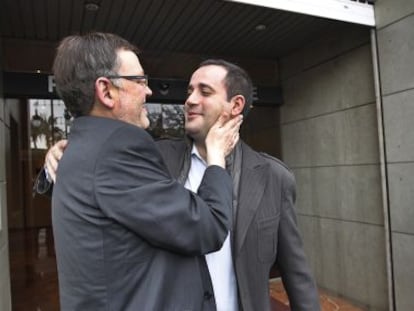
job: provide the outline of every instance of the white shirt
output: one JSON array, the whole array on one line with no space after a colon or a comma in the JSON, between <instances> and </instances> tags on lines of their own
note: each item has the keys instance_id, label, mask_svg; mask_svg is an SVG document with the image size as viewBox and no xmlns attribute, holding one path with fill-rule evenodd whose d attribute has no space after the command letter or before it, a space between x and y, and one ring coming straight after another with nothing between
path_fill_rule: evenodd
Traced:
<instances>
[{"instance_id":1,"label":"white shirt","mask_svg":"<svg viewBox=\"0 0 414 311\"><path fill-rule=\"evenodd\" d=\"M218 251L205 255L206 260L212 282L215 299L216 303L217 311L237 311L238 309L237 285L234 270L231 250L230 235L230 231L221 249ZM202 159L194 145L193 144L191 160L191 165L188 177L185 183L186 188L196 193L201 182L204 172L207 167L207 163Z\"/></svg>"}]
</instances>

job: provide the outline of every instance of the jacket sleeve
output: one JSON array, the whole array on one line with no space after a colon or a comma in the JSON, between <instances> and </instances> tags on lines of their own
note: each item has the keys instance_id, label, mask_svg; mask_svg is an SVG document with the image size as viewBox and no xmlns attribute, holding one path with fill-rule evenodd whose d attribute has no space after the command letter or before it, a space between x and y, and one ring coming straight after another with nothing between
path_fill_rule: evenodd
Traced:
<instances>
[{"instance_id":1,"label":"jacket sleeve","mask_svg":"<svg viewBox=\"0 0 414 311\"><path fill-rule=\"evenodd\" d=\"M115 131L101 151L95 169L94 190L97 203L105 215L128 228L155 246L188 255L200 255L219 249L227 236L231 219L232 185L231 177L225 170L217 166L209 166L205 173L197 195L186 189L170 176L154 143L150 136L142 130L129 126Z\"/></svg>"},{"instance_id":2,"label":"jacket sleeve","mask_svg":"<svg viewBox=\"0 0 414 311\"><path fill-rule=\"evenodd\" d=\"M281 216L278 235L278 250L277 265L281 274L283 283L287 292L292 310L305 311L315 311L320 310L320 305L318 291L316 285L306 258L301 237L297 225L296 214L294 208L296 192L294 177L290 172L286 171L283 182Z\"/></svg>"}]
</instances>

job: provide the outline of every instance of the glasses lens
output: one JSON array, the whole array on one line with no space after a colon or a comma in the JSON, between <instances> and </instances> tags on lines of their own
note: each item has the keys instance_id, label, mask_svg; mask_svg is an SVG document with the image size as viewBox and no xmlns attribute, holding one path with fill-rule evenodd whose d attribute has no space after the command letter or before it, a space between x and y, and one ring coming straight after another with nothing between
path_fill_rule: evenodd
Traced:
<instances>
[{"instance_id":1,"label":"glasses lens","mask_svg":"<svg viewBox=\"0 0 414 311\"><path fill-rule=\"evenodd\" d=\"M137 83L146 86L148 85L148 80L147 78L143 76L138 76L140 77L131 77L130 80L132 80Z\"/></svg>"}]
</instances>

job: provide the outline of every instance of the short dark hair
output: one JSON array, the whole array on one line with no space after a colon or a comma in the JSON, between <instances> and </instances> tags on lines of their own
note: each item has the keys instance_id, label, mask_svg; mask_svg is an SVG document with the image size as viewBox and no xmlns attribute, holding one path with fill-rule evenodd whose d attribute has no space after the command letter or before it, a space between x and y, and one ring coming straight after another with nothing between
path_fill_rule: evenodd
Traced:
<instances>
[{"instance_id":1,"label":"short dark hair","mask_svg":"<svg viewBox=\"0 0 414 311\"><path fill-rule=\"evenodd\" d=\"M64 38L59 44L53 66L53 70L57 92L64 102L71 115L75 117L89 114L93 106L95 97L95 89L94 85L97 78L102 76L115 75L120 66L117 54L118 50L128 50L138 54L138 49L126 40L114 34L97 32L93 32L83 35L74 35Z\"/></svg>"},{"instance_id":2,"label":"short dark hair","mask_svg":"<svg viewBox=\"0 0 414 311\"><path fill-rule=\"evenodd\" d=\"M224 82L226 88L227 94L227 100L229 100L236 95L240 95L244 96L246 102L242 113L245 118L248 113L253 102L253 86L251 78L245 70L239 66L233 63L220 59L207 59L199 64L198 68L211 65L222 66L227 72Z\"/></svg>"}]
</instances>

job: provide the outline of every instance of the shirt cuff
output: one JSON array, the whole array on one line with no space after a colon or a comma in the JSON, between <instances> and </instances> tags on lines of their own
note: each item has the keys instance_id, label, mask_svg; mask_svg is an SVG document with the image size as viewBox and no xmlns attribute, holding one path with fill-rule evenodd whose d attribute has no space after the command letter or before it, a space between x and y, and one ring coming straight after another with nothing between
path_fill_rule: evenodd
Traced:
<instances>
[{"instance_id":1,"label":"shirt cuff","mask_svg":"<svg viewBox=\"0 0 414 311\"><path fill-rule=\"evenodd\" d=\"M44 166L44 171L46 179L51 185L53 182L52 178L51 178L50 174L49 174L46 166Z\"/></svg>"}]
</instances>

